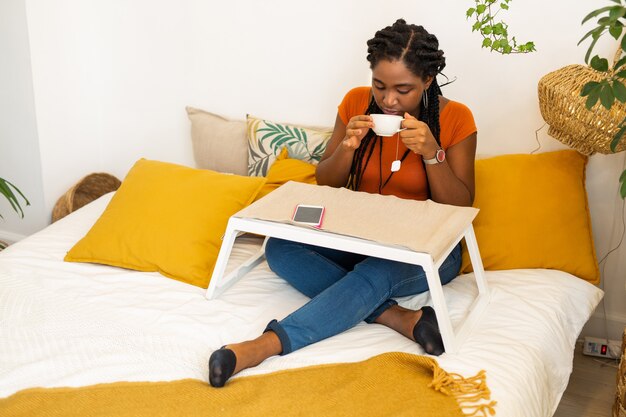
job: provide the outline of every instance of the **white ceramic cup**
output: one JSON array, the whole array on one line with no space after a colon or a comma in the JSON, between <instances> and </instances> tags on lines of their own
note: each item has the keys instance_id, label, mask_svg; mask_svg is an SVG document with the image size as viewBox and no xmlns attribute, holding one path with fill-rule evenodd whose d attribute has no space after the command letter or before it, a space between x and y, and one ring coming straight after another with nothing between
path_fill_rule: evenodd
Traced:
<instances>
[{"instance_id":1,"label":"white ceramic cup","mask_svg":"<svg viewBox=\"0 0 626 417\"><path fill-rule=\"evenodd\" d=\"M401 128L401 124L404 119L403 117L398 115L380 114L370 114L373 120L374 124L373 131L379 136L392 136L405 129Z\"/></svg>"}]
</instances>

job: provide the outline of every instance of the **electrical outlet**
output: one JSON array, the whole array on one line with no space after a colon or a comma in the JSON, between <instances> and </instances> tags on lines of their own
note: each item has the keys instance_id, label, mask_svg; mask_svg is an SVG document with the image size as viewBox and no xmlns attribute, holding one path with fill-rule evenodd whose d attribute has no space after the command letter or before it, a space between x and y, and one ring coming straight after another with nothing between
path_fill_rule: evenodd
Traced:
<instances>
[{"instance_id":1,"label":"electrical outlet","mask_svg":"<svg viewBox=\"0 0 626 417\"><path fill-rule=\"evenodd\" d=\"M596 338L590 337L585 337L583 344L583 354L591 356L595 356L605 358L609 358L616 359L621 356L621 342L614 340L609 340L607 344L607 339Z\"/></svg>"}]
</instances>

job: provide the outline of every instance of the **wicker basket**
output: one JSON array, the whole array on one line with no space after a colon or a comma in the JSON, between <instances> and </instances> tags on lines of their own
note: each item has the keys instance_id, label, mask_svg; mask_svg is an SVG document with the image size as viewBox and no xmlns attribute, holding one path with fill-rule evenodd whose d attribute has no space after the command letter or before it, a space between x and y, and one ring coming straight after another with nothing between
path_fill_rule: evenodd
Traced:
<instances>
[{"instance_id":1,"label":"wicker basket","mask_svg":"<svg viewBox=\"0 0 626 417\"><path fill-rule=\"evenodd\" d=\"M571 147L586 155L590 155L596 152L607 154L611 153L610 144L615 135L619 130L618 126L626 116L626 105L616 100L609 111L598 102L590 111L584 106L587 98L580 95L583 86L590 81L601 81L606 75L588 66L582 65L570 65L545 75L540 80L538 86L539 101L541 114L549 126L548 134ZM621 140L616 149L616 153L626 149L626 140ZM614 57L616 62L622 54L620 47Z\"/></svg>"},{"instance_id":2,"label":"wicker basket","mask_svg":"<svg viewBox=\"0 0 626 417\"><path fill-rule=\"evenodd\" d=\"M617 374L617 385L615 402L613 408L613 417L626 417L626 328L623 333L622 350L622 354L619 368Z\"/></svg>"},{"instance_id":3,"label":"wicker basket","mask_svg":"<svg viewBox=\"0 0 626 417\"><path fill-rule=\"evenodd\" d=\"M121 183L116 177L106 173L92 173L83 178L58 199L53 209L52 216L52 223L64 217L68 214L82 207L92 201L107 193L117 190Z\"/></svg>"}]
</instances>

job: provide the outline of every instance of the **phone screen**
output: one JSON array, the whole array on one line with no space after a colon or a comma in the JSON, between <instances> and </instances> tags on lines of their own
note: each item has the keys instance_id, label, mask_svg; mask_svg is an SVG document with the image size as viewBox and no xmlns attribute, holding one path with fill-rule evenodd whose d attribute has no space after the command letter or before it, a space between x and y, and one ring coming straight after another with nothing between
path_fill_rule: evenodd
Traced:
<instances>
[{"instance_id":1,"label":"phone screen","mask_svg":"<svg viewBox=\"0 0 626 417\"><path fill-rule=\"evenodd\" d=\"M294 221L299 222L313 224L318 225L321 223L321 219L324 208L323 207L307 206L297 206L293 219Z\"/></svg>"}]
</instances>

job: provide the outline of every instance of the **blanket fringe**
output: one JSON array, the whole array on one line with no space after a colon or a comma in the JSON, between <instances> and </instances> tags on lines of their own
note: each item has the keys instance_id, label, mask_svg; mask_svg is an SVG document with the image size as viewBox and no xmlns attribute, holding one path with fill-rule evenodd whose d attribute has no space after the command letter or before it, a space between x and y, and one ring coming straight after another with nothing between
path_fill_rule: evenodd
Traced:
<instances>
[{"instance_id":1,"label":"blanket fringe","mask_svg":"<svg viewBox=\"0 0 626 417\"><path fill-rule=\"evenodd\" d=\"M432 361L433 373L433 379L429 386L435 390L454 397L457 401L462 409L464 414L469 417L476 417L474 416L486 417L495 415L495 406L497 402L490 399L491 393L486 383L486 374L484 370L479 371L474 377L465 377L456 373L449 373L440 367L436 361Z\"/></svg>"}]
</instances>

